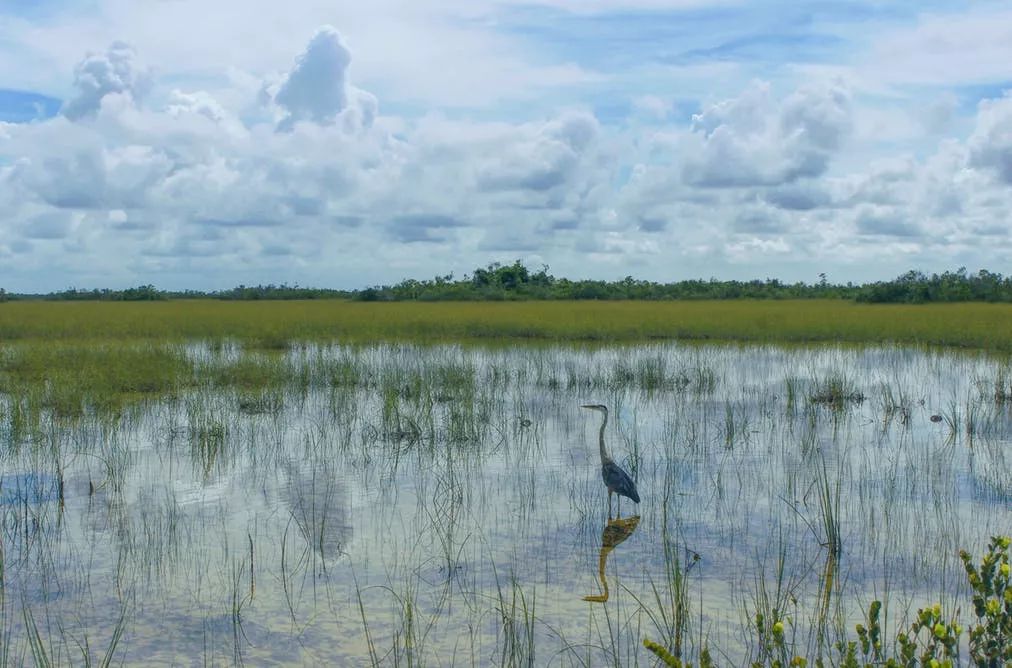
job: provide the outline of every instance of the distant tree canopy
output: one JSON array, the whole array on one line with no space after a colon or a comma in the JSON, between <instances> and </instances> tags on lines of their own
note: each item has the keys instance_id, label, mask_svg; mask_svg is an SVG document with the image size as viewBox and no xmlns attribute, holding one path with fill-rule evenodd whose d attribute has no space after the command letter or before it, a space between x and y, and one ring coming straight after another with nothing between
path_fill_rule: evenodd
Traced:
<instances>
[{"instance_id":1,"label":"distant tree canopy","mask_svg":"<svg viewBox=\"0 0 1012 668\"><path fill-rule=\"evenodd\" d=\"M573 280L555 277L548 273L548 265L534 272L517 260L511 265L493 263L457 280L451 274L428 280L409 279L391 286L378 286L356 292L354 298L366 301L406 301L478 300L483 301L539 299L546 300L589 300L733 299L738 298L777 299L814 297L827 298L855 298L858 288L852 285L831 285L823 281L814 286L801 283L787 284L775 279L745 281L691 280L665 284L627 277L617 281L589 280Z\"/></svg>"},{"instance_id":2,"label":"distant tree canopy","mask_svg":"<svg viewBox=\"0 0 1012 668\"><path fill-rule=\"evenodd\" d=\"M505 265L495 262L456 279L452 273L428 279L406 279L394 285L375 286L353 291L282 285L239 286L223 291L162 291L149 284L123 290L98 289L86 290L72 288L44 295L13 294L0 289L0 301L19 299L127 301L148 301L172 299L269 300L312 299L352 299L362 301L492 301L515 300L647 300L760 299L845 299L871 303L914 303L967 301L1012 302L1012 279L986 270L968 274L963 266L954 272L928 275L917 271L909 271L893 280L862 285L829 283L823 273L817 283L787 283L771 278L747 281L730 281L693 279L670 283L660 283L627 277L617 281L573 280L551 276L547 264L534 272L517 259L513 264Z\"/></svg>"},{"instance_id":3,"label":"distant tree canopy","mask_svg":"<svg viewBox=\"0 0 1012 668\"><path fill-rule=\"evenodd\" d=\"M347 291L343 291L331 289L307 288L282 284L277 286L271 284L266 286L260 285L250 287L243 285L238 286L233 289L211 293L201 293L199 297L213 297L225 300L280 300L348 298L352 294Z\"/></svg>"},{"instance_id":4,"label":"distant tree canopy","mask_svg":"<svg viewBox=\"0 0 1012 668\"><path fill-rule=\"evenodd\" d=\"M48 300L71 301L155 301L169 299L168 294L155 288L154 286L149 284L122 290L98 289L87 290L72 288L58 292L50 293L41 297Z\"/></svg>"},{"instance_id":5,"label":"distant tree canopy","mask_svg":"<svg viewBox=\"0 0 1012 668\"><path fill-rule=\"evenodd\" d=\"M863 287L857 297L858 301L874 303L912 303L973 301L994 302L1012 302L1012 277L1003 278L1001 274L981 270L975 274L968 274L964 266L955 271L928 276L920 272L910 271L891 281L874 283Z\"/></svg>"},{"instance_id":6,"label":"distant tree canopy","mask_svg":"<svg viewBox=\"0 0 1012 668\"><path fill-rule=\"evenodd\" d=\"M120 290L104 289L85 289L71 288L46 294L17 294L6 292L0 287L0 301L35 299L55 301L158 301L172 299L268 300L321 299L351 299L355 293L349 291L282 285L264 285L250 286L240 285L232 289L219 291L168 291L160 290L149 284Z\"/></svg>"},{"instance_id":7,"label":"distant tree canopy","mask_svg":"<svg viewBox=\"0 0 1012 668\"><path fill-rule=\"evenodd\" d=\"M493 263L457 280L450 274L429 280L408 279L392 286L377 286L354 292L352 298L366 301L514 300L532 299L559 300L599 299L604 300L801 299L845 299L873 303L912 303L969 301L1012 302L1012 279L986 270L970 275L965 268L929 276L917 271L910 271L893 280L862 285L829 283L825 274L820 274L818 283L786 283L774 278L746 281L731 281L693 279L670 283L660 283L627 277L617 281L573 280L551 276L546 265L534 273L518 260L511 265Z\"/></svg>"}]
</instances>

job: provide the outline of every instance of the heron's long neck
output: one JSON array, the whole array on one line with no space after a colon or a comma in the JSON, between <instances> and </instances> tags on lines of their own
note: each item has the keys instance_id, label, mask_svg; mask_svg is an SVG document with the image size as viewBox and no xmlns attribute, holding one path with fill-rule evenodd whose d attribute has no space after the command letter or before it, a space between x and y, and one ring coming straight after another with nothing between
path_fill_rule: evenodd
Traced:
<instances>
[{"instance_id":1,"label":"heron's long neck","mask_svg":"<svg viewBox=\"0 0 1012 668\"><path fill-rule=\"evenodd\" d=\"M600 429L599 438L600 456L602 464L611 461L611 459L606 452L605 441L605 431L608 419L608 415L606 411L603 415L603 420Z\"/></svg>"}]
</instances>

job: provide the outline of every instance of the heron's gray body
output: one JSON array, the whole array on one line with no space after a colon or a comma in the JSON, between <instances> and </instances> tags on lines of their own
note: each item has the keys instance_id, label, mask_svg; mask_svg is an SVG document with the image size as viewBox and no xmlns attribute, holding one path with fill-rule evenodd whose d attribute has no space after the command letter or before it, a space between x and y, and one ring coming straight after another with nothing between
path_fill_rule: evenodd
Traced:
<instances>
[{"instance_id":1,"label":"heron's gray body","mask_svg":"<svg viewBox=\"0 0 1012 668\"><path fill-rule=\"evenodd\" d=\"M608 418L608 411L605 406L598 404L582 405L582 407L601 412L603 417L599 435L599 443L602 473L602 478L609 493L609 518L611 514L611 497L613 493L626 497L638 504L640 499L635 483L629 475L620 467L614 461L607 453L605 445L604 436Z\"/></svg>"},{"instance_id":2,"label":"heron's gray body","mask_svg":"<svg viewBox=\"0 0 1012 668\"><path fill-rule=\"evenodd\" d=\"M602 477L604 482L610 493L615 493L628 498L637 503L641 501L634 482L629 475L614 462L609 460L602 464Z\"/></svg>"}]
</instances>

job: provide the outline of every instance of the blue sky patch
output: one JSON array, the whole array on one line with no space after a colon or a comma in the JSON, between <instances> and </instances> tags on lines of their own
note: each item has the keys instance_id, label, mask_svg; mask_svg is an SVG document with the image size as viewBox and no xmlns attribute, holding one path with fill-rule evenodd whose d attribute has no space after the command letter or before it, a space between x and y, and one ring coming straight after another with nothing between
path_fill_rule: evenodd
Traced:
<instances>
[{"instance_id":1,"label":"blue sky patch","mask_svg":"<svg viewBox=\"0 0 1012 668\"><path fill-rule=\"evenodd\" d=\"M47 18L71 11L77 13L87 13L95 11L97 7L96 0L3 0L0 4L0 15L8 15L17 16L31 20Z\"/></svg>"},{"instance_id":2,"label":"blue sky patch","mask_svg":"<svg viewBox=\"0 0 1012 668\"><path fill-rule=\"evenodd\" d=\"M763 62L828 62L847 44L844 40L832 35L816 34L770 33L748 35L735 38L711 47L686 51L670 59L671 63L686 64L695 62L726 61L742 61L750 63Z\"/></svg>"},{"instance_id":3,"label":"blue sky patch","mask_svg":"<svg viewBox=\"0 0 1012 668\"><path fill-rule=\"evenodd\" d=\"M956 87L954 91L958 97L960 113L973 113L977 108L981 100L1002 98L1007 91L1012 93L1012 80L1004 82L974 85L967 85Z\"/></svg>"},{"instance_id":4,"label":"blue sky patch","mask_svg":"<svg viewBox=\"0 0 1012 668\"><path fill-rule=\"evenodd\" d=\"M63 101L59 99L32 92L4 89L0 89L0 121L20 123L42 120L53 117L58 113Z\"/></svg>"}]
</instances>

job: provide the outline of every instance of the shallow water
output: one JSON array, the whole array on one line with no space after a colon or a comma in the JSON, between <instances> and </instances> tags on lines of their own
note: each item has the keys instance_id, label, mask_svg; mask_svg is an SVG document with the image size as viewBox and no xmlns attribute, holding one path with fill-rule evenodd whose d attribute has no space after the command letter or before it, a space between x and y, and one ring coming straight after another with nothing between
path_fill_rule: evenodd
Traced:
<instances>
[{"instance_id":1,"label":"shallow water","mask_svg":"<svg viewBox=\"0 0 1012 668\"><path fill-rule=\"evenodd\" d=\"M989 536L1012 528L1012 413L994 397L994 381L1008 365L987 356L895 348L788 348L665 344L598 348L306 347L286 353L287 381L262 389L200 389L116 416L92 415L73 421L47 418L31 436L15 435L5 417L1 483L4 663L100 661L114 643L114 662L142 664L550 665L653 664L641 641L649 637L694 658L705 643L720 664L739 665L758 651L750 623L758 609L779 608L796 653L831 656L829 645L860 620L870 601L880 597L897 623L928 603L969 607L958 549L980 554ZM621 515L640 519L610 525L597 448L599 414L579 408L584 403L608 404L607 448L636 481L643 503L620 502ZM192 356L209 365L235 363L243 352L194 347ZM826 498L840 533L840 556L832 558L824 519ZM818 400L834 380L856 396L833 403ZM681 607L670 582L677 571L685 576ZM600 580L603 541L607 602Z\"/></svg>"}]
</instances>

